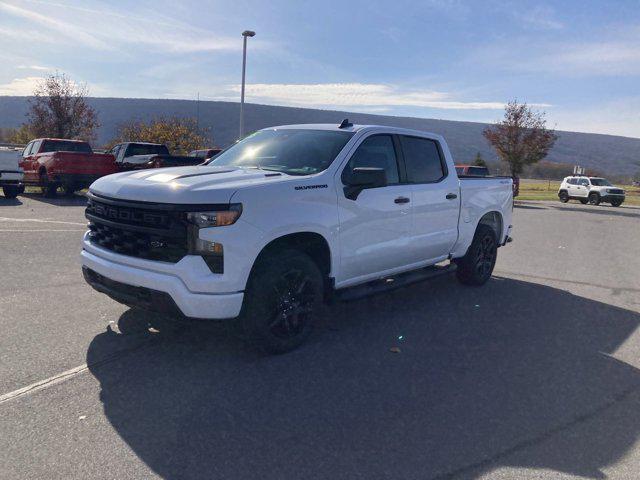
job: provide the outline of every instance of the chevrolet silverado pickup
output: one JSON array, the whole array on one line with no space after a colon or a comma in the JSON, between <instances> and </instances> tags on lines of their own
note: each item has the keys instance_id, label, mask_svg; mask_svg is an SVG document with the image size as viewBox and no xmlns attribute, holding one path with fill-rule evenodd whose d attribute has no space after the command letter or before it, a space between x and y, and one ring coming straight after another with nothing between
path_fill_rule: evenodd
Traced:
<instances>
[{"instance_id":1,"label":"chevrolet silverado pickup","mask_svg":"<svg viewBox=\"0 0 640 480\"><path fill-rule=\"evenodd\" d=\"M24 171L24 184L42 187L43 194L54 197L60 187L66 195L71 195L75 192L89 186L92 182L101 177L118 171L112 155L94 153L87 142L75 140L47 138L31 140L23 151L20 166Z\"/></svg>"},{"instance_id":2,"label":"chevrolet silverado pickup","mask_svg":"<svg viewBox=\"0 0 640 480\"><path fill-rule=\"evenodd\" d=\"M185 166L190 166L202 163L203 159L193 156L181 156L171 155L167 146L162 144L142 142L125 142L114 146L108 153L112 154L115 158L116 163L121 171L168 167Z\"/></svg>"},{"instance_id":3,"label":"chevrolet silverado pickup","mask_svg":"<svg viewBox=\"0 0 640 480\"><path fill-rule=\"evenodd\" d=\"M499 247L511 240L512 180L507 177L458 177L446 141L439 135L391 127L354 125L345 120L339 125L294 125L260 129L201 166L117 173L96 181L90 188L86 213L90 228L84 237L81 258L85 280L95 289L124 304L195 319L228 319L251 342L267 352L282 353L297 347L308 337L321 302L333 299L349 300L451 272L466 285L482 285L491 277Z\"/></svg>"},{"instance_id":4,"label":"chevrolet silverado pickup","mask_svg":"<svg viewBox=\"0 0 640 480\"><path fill-rule=\"evenodd\" d=\"M10 199L16 198L16 196L24 192L23 176L23 172L19 165L19 151L12 148L2 147L0 150L0 187L2 187L5 198Z\"/></svg>"}]
</instances>

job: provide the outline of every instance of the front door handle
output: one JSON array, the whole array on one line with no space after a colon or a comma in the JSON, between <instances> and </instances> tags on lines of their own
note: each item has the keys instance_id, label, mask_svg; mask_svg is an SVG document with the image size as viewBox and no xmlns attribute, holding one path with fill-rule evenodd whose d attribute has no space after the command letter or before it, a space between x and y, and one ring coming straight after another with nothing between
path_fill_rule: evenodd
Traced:
<instances>
[{"instance_id":1,"label":"front door handle","mask_svg":"<svg viewBox=\"0 0 640 480\"><path fill-rule=\"evenodd\" d=\"M399 197L394 200L394 202L397 204L405 204L410 202L410 199L406 197Z\"/></svg>"},{"instance_id":2,"label":"front door handle","mask_svg":"<svg viewBox=\"0 0 640 480\"><path fill-rule=\"evenodd\" d=\"M457 194L453 193L450 193L446 195L446 199L450 200L455 199L457 198Z\"/></svg>"}]
</instances>

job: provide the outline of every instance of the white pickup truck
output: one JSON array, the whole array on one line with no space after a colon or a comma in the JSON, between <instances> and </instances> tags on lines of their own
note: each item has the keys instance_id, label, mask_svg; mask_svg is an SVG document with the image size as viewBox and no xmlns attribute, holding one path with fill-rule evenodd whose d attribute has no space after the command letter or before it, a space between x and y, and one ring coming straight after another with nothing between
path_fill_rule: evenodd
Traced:
<instances>
[{"instance_id":1,"label":"white pickup truck","mask_svg":"<svg viewBox=\"0 0 640 480\"><path fill-rule=\"evenodd\" d=\"M13 199L18 195L24 192L24 186L23 181L24 173L19 164L21 157L21 151L11 147L0 147L0 187L2 187L5 198L9 199Z\"/></svg>"},{"instance_id":2,"label":"white pickup truck","mask_svg":"<svg viewBox=\"0 0 640 480\"><path fill-rule=\"evenodd\" d=\"M320 302L333 298L351 299L456 270L462 284L482 285L491 277L498 248L510 241L512 210L512 179L504 177L458 177L447 144L439 135L390 127L353 125L345 120L339 125L294 125L262 129L225 150L206 165L119 173L98 179L90 188L86 213L90 227L83 240L82 260L84 277L92 287L127 305L199 319L233 319L250 341L269 352L281 353L299 346L309 334Z\"/></svg>"}]
</instances>

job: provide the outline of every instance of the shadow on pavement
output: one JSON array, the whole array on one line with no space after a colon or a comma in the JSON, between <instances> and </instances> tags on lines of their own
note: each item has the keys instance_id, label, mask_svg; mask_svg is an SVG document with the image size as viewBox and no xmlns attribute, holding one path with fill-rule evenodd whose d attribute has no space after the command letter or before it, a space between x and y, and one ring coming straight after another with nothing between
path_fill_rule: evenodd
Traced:
<instances>
[{"instance_id":1,"label":"shadow on pavement","mask_svg":"<svg viewBox=\"0 0 640 480\"><path fill-rule=\"evenodd\" d=\"M600 469L621 458L637 439L640 428L640 371L610 356L638 327L640 314L576 296L558 289L510 279L495 278L483 288L463 288L452 279L423 284L365 300L331 306L308 345L285 356L263 357L226 335L223 329L175 328L153 335L152 345L107 365L89 367L101 385L101 399L106 417L125 442L154 471L165 479L226 478L251 479L316 478L408 479L457 478L471 479L502 466L545 468L591 478L605 478ZM128 335L107 332L94 337L86 356L89 366L121 349ZM121 316L121 330L144 320L133 310ZM389 351L399 345L401 353Z\"/></svg>"},{"instance_id":2,"label":"shadow on pavement","mask_svg":"<svg viewBox=\"0 0 640 480\"><path fill-rule=\"evenodd\" d=\"M21 195L30 199L51 205L60 206L82 206L86 205L87 199L83 194L75 194L71 196L56 195L55 197L47 197L40 193L25 193Z\"/></svg>"},{"instance_id":3,"label":"shadow on pavement","mask_svg":"<svg viewBox=\"0 0 640 480\"><path fill-rule=\"evenodd\" d=\"M0 196L0 207L5 206L17 206L22 205L22 202L17 198L8 199L1 195Z\"/></svg>"}]
</instances>

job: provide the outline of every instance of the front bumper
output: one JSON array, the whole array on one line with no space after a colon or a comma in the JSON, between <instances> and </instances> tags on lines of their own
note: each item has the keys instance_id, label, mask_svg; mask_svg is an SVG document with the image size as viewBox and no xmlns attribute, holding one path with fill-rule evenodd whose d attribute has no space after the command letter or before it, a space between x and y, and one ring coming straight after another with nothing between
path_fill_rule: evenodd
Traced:
<instances>
[{"instance_id":1,"label":"front bumper","mask_svg":"<svg viewBox=\"0 0 640 480\"><path fill-rule=\"evenodd\" d=\"M141 307L148 310L158 311L168 314L179 314L185 317L197 319L228 319L237 317L240 313L244 296L243 292L223 293L196 293L189 290L179 277L170 274L157 272L118 263L101 257L84 249L81 254L84 275L87 282L95 289L126 305Z\"/></svg>"},{"instance_id":2,"label":"front bumper","mask_svg":"<svg viewBox=\"0 0 640 480\"><path fill-rule=\"evenodd\" d=\"M612 201L617 201L624 202L625 198L625 194L607 194L600 197L601 201L602 202L609 203Z\"/></svg>"}]
</instances>

